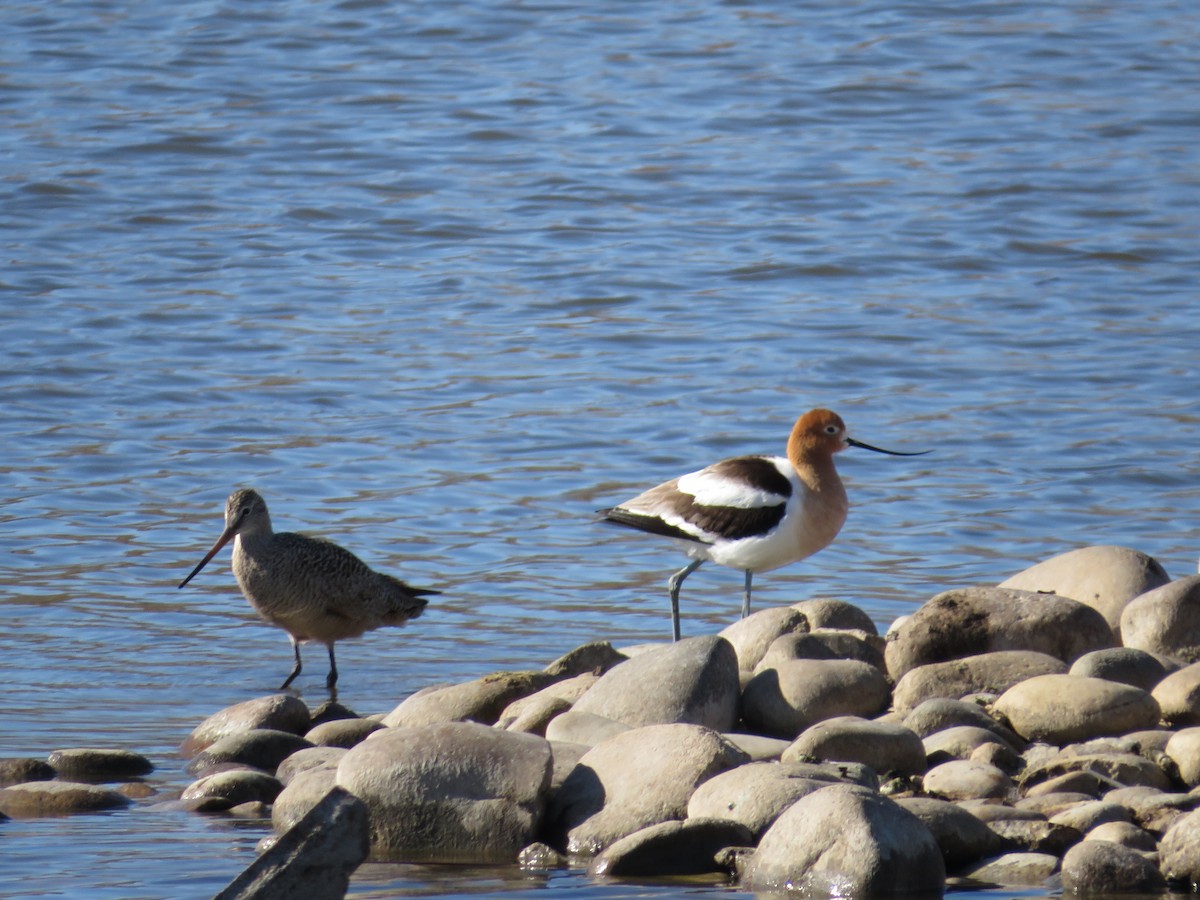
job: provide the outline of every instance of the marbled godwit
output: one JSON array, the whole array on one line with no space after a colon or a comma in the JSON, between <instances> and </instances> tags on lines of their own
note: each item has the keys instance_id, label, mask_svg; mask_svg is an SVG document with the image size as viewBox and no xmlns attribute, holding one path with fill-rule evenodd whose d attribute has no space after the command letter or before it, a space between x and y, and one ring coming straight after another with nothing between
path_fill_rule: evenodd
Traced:
<instances>
[{"instance_id":1,"label":"marbled godwit","mask_svg":"<svg viewBox=\"0 0 1200 900\"><path fill-rule=\"evenodd\" d=\"M605 521L678 540L692 561L668 580L674 641L680 638L678 599L683 580L707 560L745 571L742 618L750 612L752 576L807 558L832 542L845 522L848 508L847 494L833 462L834 454L852 446L892 455L913 456L929 452L905 453L885 450L849 438L842 418L827 409L815 409L798 418L787 443L787 456L744 456L727 459L659 485L611 509L599 510Z\"/></svg>"},{"instance_id":2,"label":"marbled godwit","mask_svg":"<svg viewBox=\"0 0 1200 900\"><path fill-rule=\"evenodd\" d=\"M255 611L266 621L287 631L294 649L295 666L279 690L286 689L301 672L300 643L312 640L326 644L331 664L326 686L333 691L338 677L333 643L384 626L398 626L420 615L428 602L422 597L440 592L413 588L397 578L374 571L350 552L328 540L292 533L274 533L265 500L253 490L239 488L227 498L224 530L208 553L178 587L183 588L231 538L236 538L231 562L239 587Z\"/></svg>"}]
</instances>

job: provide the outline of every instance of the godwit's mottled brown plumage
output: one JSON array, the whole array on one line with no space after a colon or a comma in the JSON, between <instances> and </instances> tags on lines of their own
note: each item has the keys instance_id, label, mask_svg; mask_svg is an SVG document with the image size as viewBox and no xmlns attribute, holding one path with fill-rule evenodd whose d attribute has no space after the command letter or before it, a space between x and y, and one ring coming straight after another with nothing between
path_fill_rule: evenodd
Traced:
<instances>
[{"instance_id":1,"label":"godwit's mottled brown plumage","mask_svg":"<svg viewBox=\"0 0 1200 900\"><path fill-rule=\"evenodd\" d=\"M232 561L234 574L246 599L264 620L285 630L291 639L296 664L280 689L286 689L301 672L300 642L317 641L326 644L331 665L326 685L333 691L338 676L334 653L334 642L385 626L398 626L420 615L428 602L422 597L439 592L413 588L397 578L374 571L353 554L328 540L292 533L274 533L265 500L252 489L237 489L228 498L225 511L225 529L209 552L179 586L187 585L230 539L235 539Z\"/></svg>"},{"instance_id":2,"label":"godwit's mottled brown plumage","mask_svg":"<svg viewBox=\"0 0 1200 900\"><path fill-rule=\"evenodd\" d=\"M659 485L611 509L599 510L605 521L674 539L681 544L692 561L668 580L673 640L680 640L678 597L683 580L706 560L742 570L745 575L742 616L749 616L753 573L767 571L804 559L830 544L846 521L848 499L832 457L849 446L897 456L922 455L885 450L850 438L842 418L827 409L814 409L797 419L787 444L787 456L745 456L727 459Z\"/></svg>"}]
</instances>

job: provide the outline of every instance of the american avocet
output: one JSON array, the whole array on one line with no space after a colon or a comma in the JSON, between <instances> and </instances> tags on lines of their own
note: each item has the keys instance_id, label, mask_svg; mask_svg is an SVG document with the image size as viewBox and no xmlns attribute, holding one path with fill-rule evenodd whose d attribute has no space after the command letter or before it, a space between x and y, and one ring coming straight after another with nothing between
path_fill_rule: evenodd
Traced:
<instances>
[{"instance_id":1,"label":"american avocet","mask_svg":"<svg viewBox=\"0 0 1200 900\"><path fill-rule=\"evenodd\" d=\"M787 445L787 456L744 456L727 459L659 485L611 509L599 510L605 521L678 540L692 561L668 580L674 641L680 638L678 602L680 588L685 578L708 560L745 571L742 618L750 612L752 576L807 558L831 543L846 520L848 505L847 494L834 465L833 454L852 446L896 456L914 456L929 452L905 453L881 449L850 438L842 419L830 410L816 408L797 419Z\"/></svg>"},{"instance_id":2,"label":"american avocet","mask_svg":"<svg viewBox=\"0 0 1200 900\"><path fill-rule=\"evenodd\" d=\"M350 552L328 540L292 533L274 533L265 500L253 490L239 488L227 498L224 530L208 553L178 587L183 588L230 539L235 539L232 561L234 574L243 594L262 619L286 631L293 645L295 665L279 690L286 689L301 672L300 643L311 640L326 644L331 665L326 684L332 693L338 677L333 643L384 626L398 626L421 615L428 602L422 597L440 592L413 588L397 578L374 571Z\"/></svg>"}]
</instances>

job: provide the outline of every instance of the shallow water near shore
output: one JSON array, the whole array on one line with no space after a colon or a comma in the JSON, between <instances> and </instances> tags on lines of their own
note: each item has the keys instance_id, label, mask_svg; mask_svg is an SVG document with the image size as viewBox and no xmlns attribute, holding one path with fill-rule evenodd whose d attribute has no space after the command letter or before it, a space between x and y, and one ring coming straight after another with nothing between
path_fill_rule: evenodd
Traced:
<instances>
[{"instance_id":1,"label":"shallow water near shore","mask_svg":"<svg viewBox=\"0 0 1200 900\"><path fill-rule=\"evenodd\" d=\"M540 666L589 639L629 644L669 637L665 580L684 561L670 546L596 524L593 510L729 454L780 451L796 415L818 404L839 410L856 438L890 449L936 451L910 460L851 450L838 459L854 507L838 542L810 560L755 578L756 608L827 595L862 605L882 628L943 588L999 581L1037 561L1084 544L1123 544L1155 555L1174 578L1197 571L1200 474L1196 448L1200 184L1200 10L1167 0L1124 8L1072 3L626 4L596 7L475 0L442 5L333 2L109 4L90 0L63 6L6 5L5 68L0 76L0 400L0 756L39 756L72 745L132 748L154 760L153 796L118 814L0 824L0 897L199 897L213 894L248 863L265 824L178 813L166 805L189 781L177 745L216 709L273 691L291 666L286 636L255 619L234 585L227 550L181 592L175 588L220 532L223 500L236 485L260 489L279 529L321 533L410 582L443 591L418 622L339 645L340 701L361 713L385 712L421 686ZM674 895L680 887L596 884L577 872L370 866L354 881L355 896ZM684 636L712 633L735 618L741 574L707 565L688 579L682 601ZM325 652L308 647L297 691L312 707L324 700Z\"/></svg>"}]
</instances>

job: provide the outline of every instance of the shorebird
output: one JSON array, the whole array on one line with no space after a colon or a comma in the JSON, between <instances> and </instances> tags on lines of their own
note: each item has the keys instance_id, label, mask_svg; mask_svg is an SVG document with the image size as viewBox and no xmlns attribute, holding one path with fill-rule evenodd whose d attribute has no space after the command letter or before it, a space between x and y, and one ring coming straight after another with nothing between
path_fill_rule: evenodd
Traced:
<instances>
[{"instance_id":1,"label":"shorebird","mask_svg":"<svg viewBox=\"0 0 1200 900\"><path fill-rule=\"evenodd\" d=\"M326 644L331 667L325 684L333 692L338 678L333 643L385 626L398 626L421 615L428 602L422 597L440 592L414 588L397 578L374 571L351 552L328 540L289 532L274 533L265 500L254 490L238 489L229 496L225 510L225 529L207 554L178 587L183 588L233 538L232 568L242 593L262 619L286 631L292 643L295 665L279 690L286 689L301 672L300 643L311 640Z\"/></svg>"},{"instance_id":2,"label":"shorebird","mask_svg":"<svg viewBox=\"0 0 1200 900\"><path fill-rule=\"evenodd\" d=\"M692 560L668 580L673 640L680 639L678 598L683 580L708 560L745 572L742 617L749 616L753 573L769 571L809 557L831 543L844 524L848 509L847 493L833 463L833 455L851 446L896 456L914 456L929 452L904 453L882 449L850 438L843 420L831 410L814 409L797 419L787 443L787 457L758 455L729 458L659 485L612 508L599 510L605 521L676 540Z\"/></svg>"}]
</instances>

